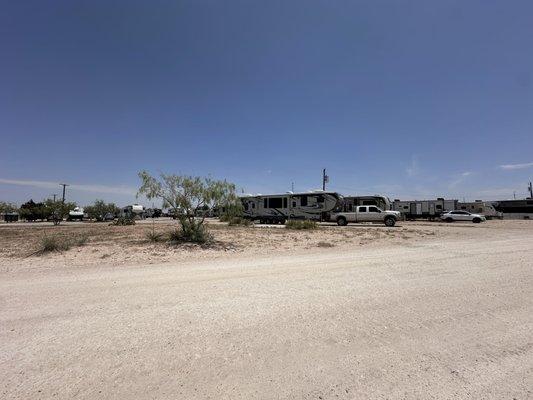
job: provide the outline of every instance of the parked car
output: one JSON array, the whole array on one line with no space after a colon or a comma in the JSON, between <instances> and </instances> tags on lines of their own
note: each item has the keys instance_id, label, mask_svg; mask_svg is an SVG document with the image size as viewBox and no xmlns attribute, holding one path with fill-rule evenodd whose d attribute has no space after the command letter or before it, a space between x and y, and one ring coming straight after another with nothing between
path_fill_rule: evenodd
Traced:
<instances>
[{"instance_id":1,"label":"parked car","mask_svg":"<svg viewBox=\"0 0 533 400\"><path fill-rule=\"evenodd\" d=\"M330 220L336 222L340 226L344 226L352 222L379 222L384 224L389 227L393 227L398 219L400 219L400 212L396 211L385 211L375 206L357 206L353 212L345 212L331 213Z\"/></svg>"},{"instance_id":2,"label":"parked car","mask_svg":"<svg viewBox=\"0 0 533 400\"><path fill-rule=\"evenodd\" d=\"M456 210L452 211L449 211L441 215L441 219L446 222L463 221L470 221L474 223L479 223L486 220L486 216L479 214L474 214L467 211Z\"/></svg>"}]
</instances>

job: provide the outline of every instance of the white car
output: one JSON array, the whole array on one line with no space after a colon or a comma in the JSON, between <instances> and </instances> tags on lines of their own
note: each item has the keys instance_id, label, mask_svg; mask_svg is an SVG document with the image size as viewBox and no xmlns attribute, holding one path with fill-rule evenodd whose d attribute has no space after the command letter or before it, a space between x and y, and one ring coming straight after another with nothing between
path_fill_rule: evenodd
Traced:
<instances>
[{"instance_id":1,"label":"white car","mask_svg":"<svg viewBox=\"0 0 533 400\"><path fill-rule=\"evenodd\" d=\"M486 220L486 216L479 214L475 214L465 211L457 210L455 211L449 211L444 213L440 215L441 220L448 222L459 221L470 221L474 223L479 223Z\"/></svg>"}]
</instances>

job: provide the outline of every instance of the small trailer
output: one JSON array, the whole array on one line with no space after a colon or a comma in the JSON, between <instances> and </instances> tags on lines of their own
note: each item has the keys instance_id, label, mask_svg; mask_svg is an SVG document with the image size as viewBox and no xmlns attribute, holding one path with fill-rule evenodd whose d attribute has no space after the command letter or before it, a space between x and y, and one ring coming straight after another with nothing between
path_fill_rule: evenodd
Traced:
<instances>
[{"instance_id":1,"label":"small trailer","mask_svg":"<svg viewBox=\"0 0 533 400\"><path fill-rule=\"evenodd\" d=\"M396 198L392 204L392 210L399 211L405 220L424 219L433 220L438 219L443 212L455 210L457 209L458 200L449 200L442 198L438 198L435 200L425 200L403 201Z\"/></svg>"}]
</instances>

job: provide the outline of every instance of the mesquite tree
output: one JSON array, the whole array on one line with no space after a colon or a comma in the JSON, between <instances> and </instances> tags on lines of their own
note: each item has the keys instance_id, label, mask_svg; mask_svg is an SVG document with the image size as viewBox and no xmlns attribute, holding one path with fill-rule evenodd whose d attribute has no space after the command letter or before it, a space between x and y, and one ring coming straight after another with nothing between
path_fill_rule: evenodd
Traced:
<instances>
[{"instance_id":1,"label":"mesquite tree","mask_svg":"<svg viewBox=\"0 0 533 400\"><path fill-rule=\"evenodd\" d=\"M158 178L151 176L147 171L143 171L138 174L142 182L138 194L146 196L149 200L156 199L162 200L164 208L170 208L180 222L182 239L184 241L206 242L209 238L204 226L206 211L230 205L240 203L235 191L235 185L225 180L216 180L209 178L196 177L161 173Z\"/></svg>"}]
</instances>

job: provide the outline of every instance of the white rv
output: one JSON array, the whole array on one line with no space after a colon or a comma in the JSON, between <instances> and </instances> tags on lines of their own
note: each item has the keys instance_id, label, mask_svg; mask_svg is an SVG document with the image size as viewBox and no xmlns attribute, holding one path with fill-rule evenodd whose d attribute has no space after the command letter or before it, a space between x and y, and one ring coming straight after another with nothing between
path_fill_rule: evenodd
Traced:
<instances>
[{"instance_id":1,"label":"white rv","mask_svg":"<svg viewBox=\"0 0 533 400\"><path fill-rule=\"evenodd\" d=\"M335 209L339 204L342 198L338 193L332 192L314 191L305 193L292 193L268 195L245 196L241 198L244 209L244 217L251 220L257 220L261 223L284 223L289 219L298 219L321 220L326 219L325 214Z\"/></svg>"},{"instance_id":2,"label":"white rv","mask_svg":"<svg viewBox=\"0 0 533 400\"><path fill-rule=\"evenodd\" d=\"M456 210L458 201L456 200L449 200L442 198L438 198L435 200L425 200L403 201L395 199L392 205L392 210L400 212L405 219L410 220L421 218L432 220L437 219L443 212L448 211Z\"/></svg>"}]
</instances>

